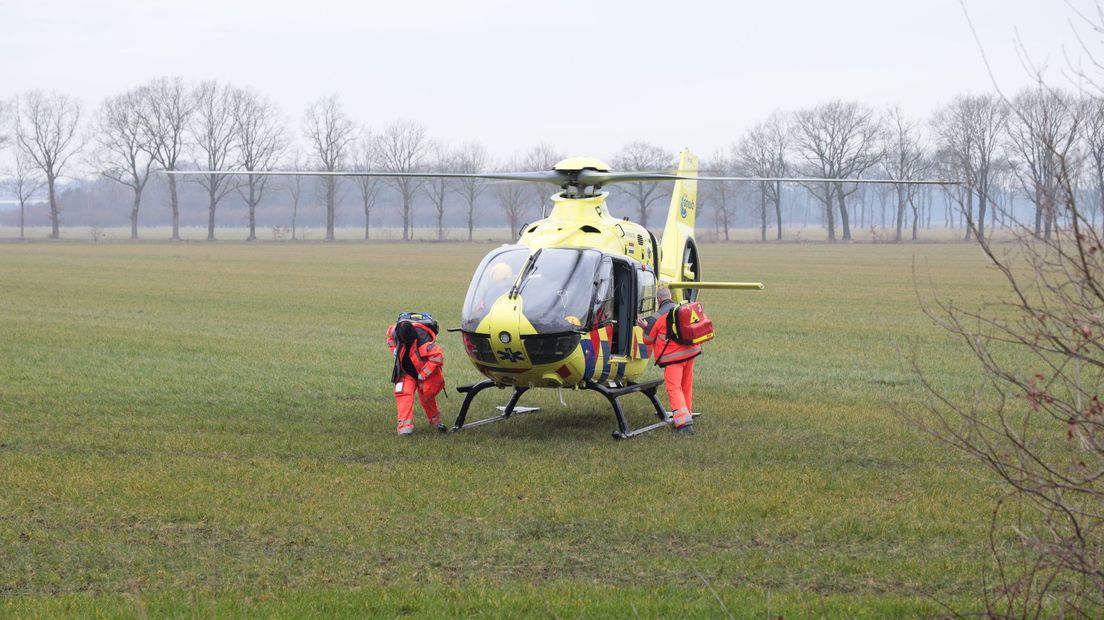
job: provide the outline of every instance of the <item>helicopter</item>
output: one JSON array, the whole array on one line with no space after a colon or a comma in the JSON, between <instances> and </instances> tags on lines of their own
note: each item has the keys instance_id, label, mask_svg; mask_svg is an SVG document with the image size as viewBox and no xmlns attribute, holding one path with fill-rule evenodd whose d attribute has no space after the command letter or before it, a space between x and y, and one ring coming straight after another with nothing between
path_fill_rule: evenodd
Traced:
<instances>
[{"instance_id":1,"label":"helicopter","mask_svg":"<svg viewBox=\"0 0 1104 620\"><path fill-rule=\"evenodd\" d=\"M546 217L524 226L516 242L491 249L476 268L466 294L458 326L447 331L460 333L468 359L485 379L455 388L465 395L451 433L497 422L540 409L517 404L526 391L540 387L596 391L606 398L616 419L615 439L628 439L672 424L672 419L655 394L663 379L643 380L649 365L649 352L637 321L656 313L658 287L670 288L674 302L693 301L704 289L763 290L761 282L715 282L702 280L701 257L694 237L698 181L949 184L943 181L912 180L727 177L698 175L698 158L688 150L681 151L677 170L666 172L616 172L600 160L587 157L569 157L546 171L485 173L298 171L166 171L173 174L344 176L394 176L442 178L471 178L556 184L561 190L550 197L554 206ZM619 182L675 181L661 241L643 225L611 215L603 187ZM500 414L467 423L467 415L476 396L488 388L513 389ZM629 424L620 399L638 392L648 400L658 421L634 430Z\"/></svg>"},{"instance_id":2,"label":"helicopter","mask_svg":"<svg viewBox=\"0 0 1104 620\"><path fill-rule=\"evenodd\" d=\"M476 269L463 304L459 328L468 357L485 380L456 388L465 395L453 431L504 420L517 413L531 413L537 409L517 407L520 396L533 387L595 390L607 399L618 423L613 438L627 439L671 424L670 417L655 395L662 380L641 381L649 366L649 352L637 320L651 315L657 310L656 288L667 285L676 301L693 301L702 288L763 289L759 282L702 282L699 256L693 234L697 210L696 189L697 157L688 151L682 151L667 219L661 242L645 227L626 218L616 219L609 211L602 185L625 177L611 174L608 165L596 159L579 157L559 161L552 170L564 176L561 192L551 196L553 206L547 217L524 226L516 243L490 250ZM514 392L499 414L465 425L469 408L477 393L492 387L512 387ZM633 392L645 395L659 420L644 428L631 429L620 400Z\"/></svg>"}]
</instances>

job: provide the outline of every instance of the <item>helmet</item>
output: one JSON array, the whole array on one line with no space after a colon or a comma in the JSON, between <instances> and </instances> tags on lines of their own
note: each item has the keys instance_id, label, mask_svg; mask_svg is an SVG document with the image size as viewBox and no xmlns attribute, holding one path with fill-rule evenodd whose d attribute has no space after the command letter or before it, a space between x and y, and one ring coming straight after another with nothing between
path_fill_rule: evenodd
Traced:
<instances>
[{"instance_id":1,"label":"helmet","mask_svg":"<svg viewBox=\"0 0 1104 620\"><path fill-rule=\"evenodd\" d=\"M495 266L490 268L490 281L495 282L500 282L508 280L513 274L513 270L505 263L496 263Z\"/></svg>"}]
</instances>

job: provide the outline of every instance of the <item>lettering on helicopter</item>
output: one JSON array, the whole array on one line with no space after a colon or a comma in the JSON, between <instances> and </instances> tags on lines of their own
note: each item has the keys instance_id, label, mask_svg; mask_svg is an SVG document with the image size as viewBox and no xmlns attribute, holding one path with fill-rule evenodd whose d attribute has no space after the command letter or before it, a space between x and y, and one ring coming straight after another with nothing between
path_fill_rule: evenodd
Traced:
<instances>
[{"instance_id":1,"label":"lettering on helicopter","mask_svg":"<svg viewBox=\"0 0 1104 620\"><path fill-rule=\"evenodd\" d=\"M689 211L694 209L694 203L685 195L681 197L680 206L680 214L682 218L687 218Z\"/></svg>"}]
</instances>

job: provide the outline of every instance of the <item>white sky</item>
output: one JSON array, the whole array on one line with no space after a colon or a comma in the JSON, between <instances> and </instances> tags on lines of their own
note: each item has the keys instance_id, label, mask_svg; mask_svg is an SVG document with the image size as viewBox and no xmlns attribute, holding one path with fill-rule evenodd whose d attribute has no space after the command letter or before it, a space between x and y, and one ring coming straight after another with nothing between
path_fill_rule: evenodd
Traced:
<instances>
[{"instance_id":1,"label":"white sky","mask_svg":"<svg viewBox=\"0 0 1104 620\"><path fill-rule=\"evenodd\" d=\"M674 150L688 145L702 156L733 141L743 130L775 109L794 109L832 98L854 99L873 104L898 104L912 114L926 114L958 93L988 89L991 83L957 0L890 0L634 1L567 0L389 1L190 0L185 2L101 0L0 0L0 99L34 88L59 90L82 98L90 110L103 98L162 75L179 75L188 80L216 79L254 87L279 103L296 131L305 106L324 94L337 93L351 117L377 129L396 117L424 122L432 136L454 141L477 139L502 158L546 140L569 154L607 157L630 139L647 139ZM1016 53L1016 31L1034 57L1048 59L1055 75L1066 66L1062 50L1081 54L1070 23L1078 18L1063 0L965 0L1001 85L1011 91L1028 81ZM1090 0L1070 0L1075 7L1091 9Z\"/></svg>"}]
</instances>

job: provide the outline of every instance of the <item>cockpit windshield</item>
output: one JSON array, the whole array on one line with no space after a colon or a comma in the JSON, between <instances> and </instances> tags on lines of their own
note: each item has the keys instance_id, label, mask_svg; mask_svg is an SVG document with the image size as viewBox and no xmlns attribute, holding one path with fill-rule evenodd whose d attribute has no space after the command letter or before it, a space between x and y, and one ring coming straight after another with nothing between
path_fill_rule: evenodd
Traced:
<instances>
[{"instance_id":1,"label":"cockpit windshield","mask_svg":"<svg viewBox=\"0 0 1104 620\"><path fill-rule=\"evenodd\" d=\"M525 315L539 333L556 333L586 328L595 288L595 274L603 255L599 251L561 248L546 248L537 255L519 285Z\"/></svg>"},{"instance_id":2,"label":"cockpit windshield","mask_svg":"<svg viewBox=\"0 0 1104 620\"><path fill-rule=\"evenodd\" d=\"M518 291L523 302L524 315L539 333L559 333L589 328L589 318L596 286L596 275L603 256L600 251L587 249L547 248L537 251L528 264L530 249L516 246L504 248L487 256L481 264L466 297L462 319L462 330L474 331L497 299L510 291L519 273L524 277L518 282Z\"/></svg>"},{"instance_id":3,"label":"cockpit windshield","mask_svg":"<svg viewBox=\"0 0 1104 620\"><path fill-rule=\"evenodd\" d=\"M462 312L462 330L471 332L475 330L497 299L510 290L530 253L530 248L517 246L505 246L489 253L480 264L469 288Z\"/></svg>"}]
</instances>

